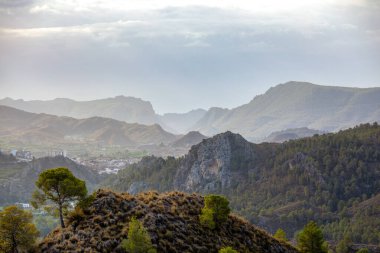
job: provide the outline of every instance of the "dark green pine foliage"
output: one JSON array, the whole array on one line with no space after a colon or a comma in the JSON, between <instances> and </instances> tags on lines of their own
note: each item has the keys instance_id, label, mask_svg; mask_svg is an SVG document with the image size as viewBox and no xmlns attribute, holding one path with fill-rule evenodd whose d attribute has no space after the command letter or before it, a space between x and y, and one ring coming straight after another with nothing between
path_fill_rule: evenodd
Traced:
<instances>
[{"instance_id":1,"label":"dark green pine foliage","mask_svg":"<svg viewBox=\"0 0 380 253\"><path fill-rule=\"evenodd\" d=\"M328 252L327 245L323 237L322 231L321 230L315 222L311 221L304 228L297 236L297 246L300 252L303 253L326 253Z\"/></svg>"},{"instance_id":2,"label":"dark green pine foliage","mask_svg":"<svg viewBox=\"0 0 380 253\"><path fill-rule=\"evenodd\" d=\"M259 224L265 219L264 227L273 233L281 227L289 237L299 230L310 220L314 220L318 223L328 240L341 241L347 234L354 243L367 243L376 244L380 243L380 237L378 230L380 223L380 126L376 123L362 125L332 134L316 135L312 137L289 141L281 144L268 143L256 144L251 144L254 156L244 156L244 150L232 150L231 170L234 176L228 189L211 193L227 195L231 208L254 223ZM104 185L120 191L127 191L132 183L141 181L147 184L146 189L155 189L159 191L169 191L174 189L173 184L177 169L182 166L188 166L189 161L182 157L177 159L170 157L166 159L153 157L145 157L141 162L127 167L116 176L110 177ZM197 150L191 151L196 154ZM211 192L200 192L206 194Z\"/></svg>"}]
</instances>

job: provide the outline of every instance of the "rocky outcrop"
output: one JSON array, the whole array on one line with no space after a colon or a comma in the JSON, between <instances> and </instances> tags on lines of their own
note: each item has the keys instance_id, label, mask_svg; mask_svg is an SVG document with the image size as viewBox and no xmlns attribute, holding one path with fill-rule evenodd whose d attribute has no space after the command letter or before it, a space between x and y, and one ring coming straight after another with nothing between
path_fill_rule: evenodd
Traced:
<instances>
[{"instance_id":1,"label":"rocky outcrop","mask_svg":"<svg viewBox=\"0 0 380 253\"><path fill-rule=\"evenodd\" d=\"M189 153L184 159L181 165L178 169L174 181L174 187L179 190L201 192L218 192L222 191L230 186L232 181L232 175L237 168L233 166L235 161L247 160L252 161L254 156L253 146L241 136L230 132L228 132L217 135L212 138L203 140L200 144L193 146Z\"/></svg>"},{"instance_id":2,"label":"rocky outcrop","mask_svg":"<svg viewBox=\"0 0 380 253\"><path fill-rule=\"evenodd\" d=\"M231 246L240 252L281 253L297 253L296 249L288 244L278 241L262 230L234 215L229 215L228 220L215 231L200 225L199 216L204 205L202 196L194 194L189 194L178 192L172 192L161 194L154 192L148 192L132 195L125 193L118 194L110 191L100 190L96 194L96 198L88 209L84 210L84 214L74 219L70 219L69 224L66 229L57 229L49 234L39 245L39 251L44 252L125 252L120 246L121 241L127 238L128 230L128 224L133 216L142 222L149 233L157 252L184 252L215 253L222 247Z\"/></svg>"}]
</instances>

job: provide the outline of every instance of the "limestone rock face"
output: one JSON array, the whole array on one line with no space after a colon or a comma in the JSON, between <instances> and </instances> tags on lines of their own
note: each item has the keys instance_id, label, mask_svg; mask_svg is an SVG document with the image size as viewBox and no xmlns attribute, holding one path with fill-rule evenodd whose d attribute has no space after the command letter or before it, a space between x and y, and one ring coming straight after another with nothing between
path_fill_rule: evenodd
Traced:
<instances>
[{"instance_id":1,"label":"limestone rock face","mask_svg":"<svg viewBox=\"0 0 380 253\"><path fill-rule=\"evenodd\" d=\"M189 153L185 158L177 172L174 182L174 188L190 192L209 192L222 191L230 186L232 182L232 177L238 168L235 166L234 161L247 160L252 161L254 156L253 146L241 136L230 132L228 132L217 135L212 138L203 140L200 144L193 146Z\"/></svg>"}]
</instances>

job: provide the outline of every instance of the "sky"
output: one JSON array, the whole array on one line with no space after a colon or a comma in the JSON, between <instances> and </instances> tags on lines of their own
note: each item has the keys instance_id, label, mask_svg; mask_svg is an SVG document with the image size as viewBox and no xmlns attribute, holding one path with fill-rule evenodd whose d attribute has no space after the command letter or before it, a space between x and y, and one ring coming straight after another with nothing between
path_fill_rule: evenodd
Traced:
<instances>
[{"instance_id":1,"label":"sky","mask_svg":"<svg viewBox=\"0 0 380 253\"><path fill-rule=\"evenodd\" d=\"M80 100L89 100L121 95L138 97L151 102L157 113L184 112L198 108L209 108L214 106L232 108L248 102L271 87L291 80L306 81L318 84L357 87L380 87L380 1L376 0L129 0L0 0L0 98L9 97L28 100L37 99L45 100L64 97Z\"/></svg>"}]
</instances>

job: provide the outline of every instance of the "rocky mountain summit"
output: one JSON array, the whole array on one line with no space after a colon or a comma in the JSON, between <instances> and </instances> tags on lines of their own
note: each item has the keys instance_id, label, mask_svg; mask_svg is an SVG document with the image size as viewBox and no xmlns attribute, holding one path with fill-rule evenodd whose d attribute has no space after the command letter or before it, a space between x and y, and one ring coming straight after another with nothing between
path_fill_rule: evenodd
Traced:
<instances>
[{"instance_id":1,"label":"rocky mountain summit","mask_svg":"<svg viewBox=\"0 0 380 253\"><path fill-rule=\"evenodd\" d=\"M225 132L227 133L220 134L208 139L203 140L200 144L193 146L184 159L176 174L174 181L174 187L179 190L201 192L221 192L230 187L232 182L239 180L239 167L231 166L235 161L239 160L239 163L252 162L254 155L253 145L245 140L241 135L230 132Z\"/></svg>"},{"instance_id":2,"label":"rocky mountain summit","mask_svg":"<svg viewBox=\"0 0 380 253\"><path fill-rule=\"evenodd\" d=\"M127 193L117 193L99 189L92 204L78 217L69 220L69 225L64 229L57 229L49 234L39 245L39 251L44 252L125 252L120 246L121 241L127 237L129 221L134 217L141 221L148 232L158 252L186 252L213 253L218 251L221 247L231 246L240 252L281 253L294 253L298 252L295 248L288 244L277 240L248 222L234 215L230 214L227 221L215 231L201 225L199 218L203 204L203 197L196 194L188 194L180 192L172 192L161 194L154 192L146 192L135 195L131 195Z\"/></svg>"}]
</instances>

